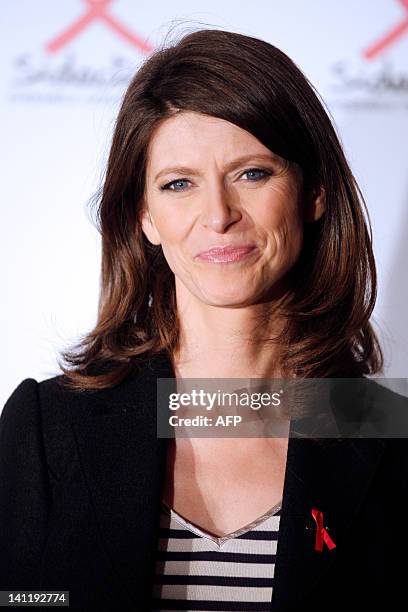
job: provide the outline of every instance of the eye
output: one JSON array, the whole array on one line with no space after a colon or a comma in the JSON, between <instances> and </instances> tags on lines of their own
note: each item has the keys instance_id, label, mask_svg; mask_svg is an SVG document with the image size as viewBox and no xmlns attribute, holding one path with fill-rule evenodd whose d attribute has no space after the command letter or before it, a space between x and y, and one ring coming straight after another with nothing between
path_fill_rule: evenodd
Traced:
<instances>
[{"instance_id":1,"label":"eye","mask_svg":"<svg viewBox=\"0 0 408 612\"><path fill-rule=\"evenodd\" d=\"M161 190L180 191L184 191L184 189L173 189L172 187L177 185L177 184L189 182L188 179L183 178L181 179L174 180L160 187Z\"/></svg>"},{"instance_id":2,"label":"eye","mask_svg":"<svg viewBox=\"0 0 408 612\"><path fill-rule=\"evenodd\" d=\"M258 177L255 177L255 180L251 180L250 182L255 182L261 179L263 179L271 175L271 172L263 169L257 168L252 168L245 170L244 174L250 174L259 173L263 173L263 176Z\"/></svg>"}]
</instances>

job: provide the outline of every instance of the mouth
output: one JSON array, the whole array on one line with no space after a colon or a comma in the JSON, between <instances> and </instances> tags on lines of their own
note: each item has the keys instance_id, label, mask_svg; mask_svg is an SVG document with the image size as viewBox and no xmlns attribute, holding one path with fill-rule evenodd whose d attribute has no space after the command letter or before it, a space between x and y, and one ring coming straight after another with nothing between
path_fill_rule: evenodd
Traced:
<instances>
[{"instance_id":1,"label":"mouth","mask_svg":"<svg viewBox=\"0 0 408 612\"><path fill-rule=\"evenodd\" d=\"M235 246L216 247L198 254L196 259L213 263L219 263L226 264L239 262L247 257L255 251L256 247L252 245Z\"/></svg>"}]
</instances>

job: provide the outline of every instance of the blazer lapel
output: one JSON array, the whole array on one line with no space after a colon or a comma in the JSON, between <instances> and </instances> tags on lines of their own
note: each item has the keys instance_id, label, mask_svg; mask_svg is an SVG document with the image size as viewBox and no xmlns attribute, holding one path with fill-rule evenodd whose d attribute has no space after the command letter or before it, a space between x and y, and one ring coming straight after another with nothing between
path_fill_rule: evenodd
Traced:
<instances>
[{"instance_id":1,"label":"blazer lapel","mask_svg":"<svg viewBox=\"0 0 408 612\"><path fill-rule=\"evenodd\" d=\"M144 366L140 372L127 378L125 382L115 388L96 393L92 400L92 415L72 424L83 469L86 484L101 536L101 542L122 596L126 593L128 603L138 610L143 602L149 600L153 584L156 543L168 439L157 439L156 377L172 377L171 365L161 353Z\"/></svg>"},{"instance_id":2,"label":"blazer lapel","mask_svg":"<svg viewBox=\"0 0 408 612\"><path fill-rule=\"evenodd\" d=\"M289 442L281 517L277 553L273 594L273 610L278 612L295 609L301 609L302 600L318 586L346 542L347 534L381 458L385 445L384 441L377 439L329 439L322 442L309 439L290 438ZM325 543L321 552L315 550L316 524L311 511L313 507L322 511L324 520L323 525L337 547L330 550Z\"/></svg>"}]
</instances>

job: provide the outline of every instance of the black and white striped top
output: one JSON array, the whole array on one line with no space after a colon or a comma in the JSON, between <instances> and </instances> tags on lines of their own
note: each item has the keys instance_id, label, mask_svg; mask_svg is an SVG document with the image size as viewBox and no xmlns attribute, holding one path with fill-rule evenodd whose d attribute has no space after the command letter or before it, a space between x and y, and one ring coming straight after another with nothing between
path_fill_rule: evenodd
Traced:
<instances>
[{"instance_id":1,"label":"black and white striped top","mask_svg":"<svg viewBox=\"0 0 408 612\"><path fill-rule=\"evenodd\" d=\"M251 523L223 537L217 537L203 530L187 520L166 504L163 499L161 515L152 605L152 611L176 610L181 611L214 611L233 612L266 611L271 609L275 562L278 538L281 503L276 505Z\"/></svg>"}]
</instances>

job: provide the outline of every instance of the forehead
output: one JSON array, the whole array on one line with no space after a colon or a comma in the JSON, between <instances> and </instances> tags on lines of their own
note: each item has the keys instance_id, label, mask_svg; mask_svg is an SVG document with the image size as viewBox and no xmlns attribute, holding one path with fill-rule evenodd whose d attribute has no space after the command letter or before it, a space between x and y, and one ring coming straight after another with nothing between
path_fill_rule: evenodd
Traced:
<instances>
[{"instance_id":1,"label":"forehead","mask_svg":"<svg viewBox=\"0 0 408 612\"><path fill-rule=\"evenodd\" d=\"M220 161L235 157L238 153L271 154L270 150L266 147L252 134L232 123L222 119L198 113L182 111L161 122L154 132L150 140L148 148L148 164L153 170L162 165L187 162L192 164L196 158L197 163L208 154L215 152Z\"/></svg>"}]
</instances>

